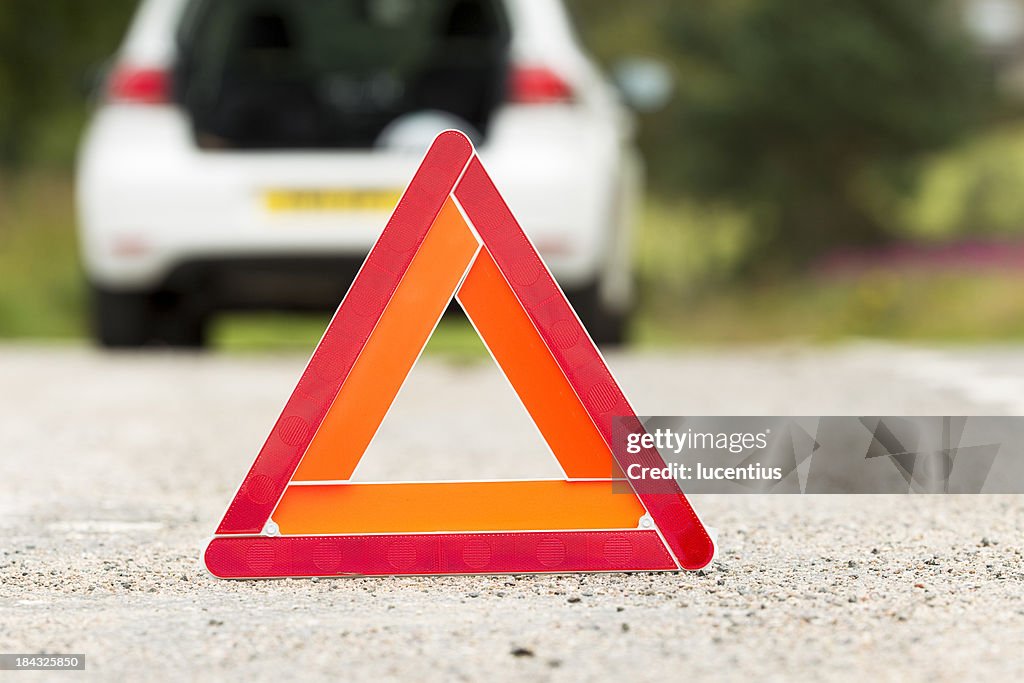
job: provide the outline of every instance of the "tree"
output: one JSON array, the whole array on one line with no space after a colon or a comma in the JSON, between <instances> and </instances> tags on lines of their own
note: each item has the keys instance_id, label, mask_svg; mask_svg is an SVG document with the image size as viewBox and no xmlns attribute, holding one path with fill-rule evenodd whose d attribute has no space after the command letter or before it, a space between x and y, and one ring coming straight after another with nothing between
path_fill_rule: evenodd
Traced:
<instances>
[{"instance_id":1,"label":"tree","mask_svg":"<svg viewBox=\"0 0 1024 683\"><path fill-rule=\"evenodd\" d=\"M721 0L714 2L622 3L647 13L651 37L642 48L671 62L678 74L679 96L668 109L646 119L642 138L657 190L740 204L755 216L756 242L751 261L796 264L835 244L875 244L892 234L884 200L912 188L914 164L926 154L949 145L970 130L985 110L989 78L963 33L961 19L953 2L926 0ZM576 2L581 18L598 24L598 35L608 35L608 23L622 10L609 3Z\"/></svg>"},{"instance_id":2,"label":"tree","mask_svg":"<svg viewBox=\"0 0 1024 683\"><path fill-rule=\"evenodd\" d=\"M80 118L86 104L83 90L88 71L114 52L136 0L106 0L102 2L83 2L79 0L3 0L0 4L0 169L33 160L33 146L43 128L66 118L69 113Z\"/></svg>"}]
</instances>

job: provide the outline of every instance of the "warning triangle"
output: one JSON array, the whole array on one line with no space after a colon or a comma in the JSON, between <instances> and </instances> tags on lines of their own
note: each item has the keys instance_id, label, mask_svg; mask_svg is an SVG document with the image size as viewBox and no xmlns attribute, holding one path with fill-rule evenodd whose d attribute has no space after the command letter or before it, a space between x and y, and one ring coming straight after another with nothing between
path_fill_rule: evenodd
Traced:
<instances>
[{"instance_id":1,"label":"warning triangle","mask_svg":"<svg viewBox=\"0 0 1024 683\"><path fill-rule=\"evenodd\" d=\"M488 176L466 135L447 130L435 140L324 334L268 438L230 504L204 555L208 571L221 578L250 578L361 575L632 571L697 569L710 563L715 551L712 539L674 480L663 480L652 490L636 490L620 475L632 465L664 467L662 457L652 448L633 454L613 448L613 418L619 417L632 432L643 428L589 336ZM355 483L350 478L447 306L454 298L462 307L548 444L565 476L560 480Z\"/></svg>"}]
</instances>

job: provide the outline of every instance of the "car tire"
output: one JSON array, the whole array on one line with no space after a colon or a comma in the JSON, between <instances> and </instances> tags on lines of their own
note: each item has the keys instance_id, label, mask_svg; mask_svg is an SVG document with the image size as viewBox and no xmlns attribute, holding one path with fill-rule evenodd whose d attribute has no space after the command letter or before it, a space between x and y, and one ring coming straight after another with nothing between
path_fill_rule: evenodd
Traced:
<instances>
[{"instance_id":1,"label":"car tire","mask_svg":"<svg viewBox=\"0 0 1024 683\"><path fill-rule=\"evenodd\" d=\"M628 339L630 312L626 310L614 310L603 301L600 291L600 284L595 282L581 289L567 292L569 298L581 321L595 343L602 348L612 348L624 345Z\"/></svg>"},{"instance_id":2,"label":"car tire","mask_svg":"<svg viewBox=\"0 0 1024 683\"><path fill-rule=\"evenodd\" d=\"M153 333L153 313L147 292L127 291L113 291L94 286L91 288L92 310L92 323L94 338L99 345L106 348L131 348L143 346L151 340Z\"/></svg>"},{"instance_id":3,"label":"car tire","mask_svg":"<svg viewBox=\"0 0 1024 683\"><path fill-rule=\"evenodd\" d=\"M200 312L192 311L187 307L187 301L179 301L177 305L158 311L154 340L156 344L170 347L186 349L202 349L207 345L208 317Z\"/></svg>"},{"instance_id":4,"label":"car tire","mask_svg":"<svg viewBox=\"0 0 1024 683\"><path fill-rule=\"evenodd\" d=\"M92 286L93 331L96 342L102 347L112 349L136 348L149 345L158 345L180 348L203 348L207 341L207 317L189 310L180 298L147 291L116 291Z\"/></svg>"}]
</instances>

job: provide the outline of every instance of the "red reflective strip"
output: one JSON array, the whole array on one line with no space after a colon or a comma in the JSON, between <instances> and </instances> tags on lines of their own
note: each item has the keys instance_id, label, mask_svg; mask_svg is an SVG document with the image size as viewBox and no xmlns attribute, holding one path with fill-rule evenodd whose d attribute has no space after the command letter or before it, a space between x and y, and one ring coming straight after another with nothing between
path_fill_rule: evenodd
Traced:
<instances>
[{"instance_id":1,"label":"red reflective strip","mask_svg":"<svg viewBox=\"0 0 1024 683\"><path fill-rule=\"evenodd\" d=\"M204 560L210 572L219 578L264 578L357 575L397 575L602 571L645 571L676 570L677 566L654 531L584 531L580 532L544 532L259 537L226 537L213 539L207 547Z\"/></svg>"}]
</instances>

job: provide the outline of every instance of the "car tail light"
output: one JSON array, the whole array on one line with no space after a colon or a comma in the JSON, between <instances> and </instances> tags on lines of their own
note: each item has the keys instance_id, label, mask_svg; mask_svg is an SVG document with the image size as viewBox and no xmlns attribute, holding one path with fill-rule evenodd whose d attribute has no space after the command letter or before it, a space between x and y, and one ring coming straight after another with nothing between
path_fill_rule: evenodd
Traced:
<instances>
[{"instance_id":1,"label":"car tail light","mask_svg":"<svg viewBox=\"0 0 1024 683\"><path fill-rule=\"evenodd\" d=\"M111 102L145 104L157 104L169 102L170 89L169 74L165 70L154 68L139 68L128 66L121 66L116 69L111 76L108 85L108 98Z\"/></svg>"},{"instance_id":2,"label":"car tail light","mask_svg":"<svg viewBox=\"0 0 1024 683\"><path fill-rule=\"evenodd\" d=\"M573 98L572 89L564 79L549 68L540 66L517 66L512 69L509 80L509 97L512 102L523 104L541 104L565 102L570 102Z\"/></svg>"}]
</instances>

